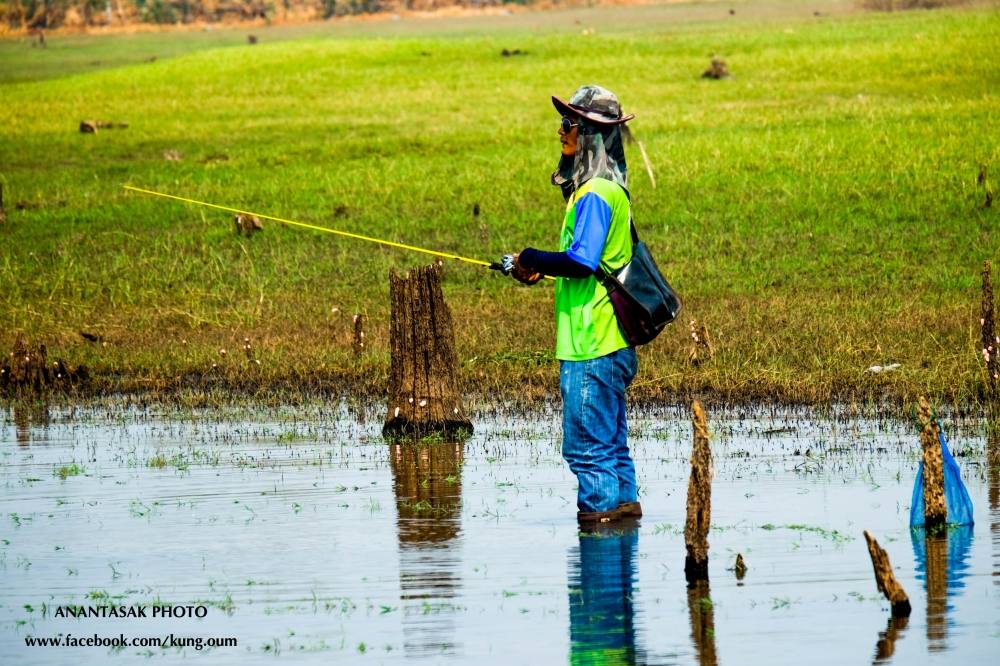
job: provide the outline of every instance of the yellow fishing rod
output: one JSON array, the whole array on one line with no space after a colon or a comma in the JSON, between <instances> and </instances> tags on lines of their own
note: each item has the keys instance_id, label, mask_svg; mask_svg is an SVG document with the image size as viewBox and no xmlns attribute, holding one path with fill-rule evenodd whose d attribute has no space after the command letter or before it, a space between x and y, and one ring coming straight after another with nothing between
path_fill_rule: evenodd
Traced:
<instances>
[{"instance_id":1,"label":"yellow fishing rod","mask_svg":"<svg viewBox=\"0 0 1000 666\"><path fill-rule=\"evenodd\" d=\"M207 207L244 215L251 215L285 224L383 245L477 265L483 266L495 270L502 270L500 263L493 263L449 253L442 252L396 242L333 229L274 216L211 203L137 187L130 185L123 185L124 189L130 191Z\"/></svg>"}]
</instances>

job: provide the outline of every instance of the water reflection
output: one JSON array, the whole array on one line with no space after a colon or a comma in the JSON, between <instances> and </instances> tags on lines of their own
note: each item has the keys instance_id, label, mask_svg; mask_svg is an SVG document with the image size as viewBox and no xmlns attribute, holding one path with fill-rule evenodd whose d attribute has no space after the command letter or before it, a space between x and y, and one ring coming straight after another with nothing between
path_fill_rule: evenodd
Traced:
<instances>
[{"instance_id":1,"label":"water reflection","mask_svg":"<svg viewBox=\"0 0 1000 666\"><path fill-rule=\"evenodd\" d=\"M989 466L988 477L989 481L988 490L988 499L990 511L990 527L994 564L992 573L995 585L1000 585L1000 433L990 433L987 449L988 453L987 457Z\"/></svg>"},{"instance_id":2,"label":"water reflection","mask_svg":"<svg viewBox=\"0 0 1000 666\"><path fill-rule=\"evenodd\" d=\"M902 638L908 623L908 617L900 617L890 616L886 630L879 633L879 638L876 645L875 656L872 664L881 664L889 662L894 654L896 641Z\"/></svg>"},{"instance_id":3,"label":"water reflection","mask_svg":"<svg viewBox=\"0 0 1000 666\"><path fill-rule=\"evenodd\" d=\"M18 399L12 404L13 417L16 433L16 441L19 446L26 446L30 443L32 438L31 431L33 426L47 427L49 423L49 407L47 402L43 400L24 400Z\"/></svg>"},{"instance_id":4,"label":"water reflection","mask_svg":"<svg viewBox=\"0 0 1000 666\"><path fill-rule=\"evenodd\" d=\"M947 617L952 608L947 599L966 586L963 580L968 574L968 556L972 540L972 526L948 527L946 534L928 535L921 529L911 529L911 538L916 560L917 578L924 581L927 595L927 630L928 648L931 652L948 650L948 628L954 622Z\"/></svg>"},{"instance_id":5,"label":"water reflection","mask_svg":"<svg viewBox=\"0 0 1000 666\"><path fill-rule=\"evenodd\" d=\"M687 596L692 635L692 640L700 666L716 666L717 662L716 650L714 638L714 610L708 579L689 582Z\"/></svg>"},{"instance_id":6,"label":"water reflection","mask_svg":"<svg viewBox=\"0 0 1000 666\"><path fill-rule=\"evenodd\" d=\"M636 552L638 541L638 528L635 524L622 527L597 527L582 531L579 536L579 547L571 550L568 583L570 618L570 663L583 665L628 664L646 663L645 656L636 647L635 617L633 603L633 587L636 577Z\"/></svg>"},{"instance_id":7,"label":"water reflection","mask_svg":"<svg viewBox=\"0 0 1000 666\"><path fill-rule=\"evenodd\" d=\"M404 650L408 656L455 654L458 649L454 618L456 608L453 602L461 585L460 571L461 559L459 548L461 497L461 478L464 449L461 443L404 443L390 445L390 461L396 505L400 564L401 608L403 616Z\"/></svg>"}]
</instances>

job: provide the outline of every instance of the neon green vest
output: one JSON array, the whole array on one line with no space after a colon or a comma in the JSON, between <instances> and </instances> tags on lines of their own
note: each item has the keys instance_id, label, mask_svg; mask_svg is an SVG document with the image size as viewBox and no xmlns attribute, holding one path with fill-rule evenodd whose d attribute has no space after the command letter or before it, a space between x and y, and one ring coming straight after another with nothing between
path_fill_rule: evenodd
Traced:
<instances>
[{"instance_id":1,"label":"neon green vest","mask_svg":"<svg viewBox=\"0 0 1000 666\"><path fill-rule=\"evenodd\" d=\"M580 361L601 357L629 346L620 331L614 311L605 288L593 275L584 278L557 278L555 292L557 327L556 357L560 360ZM593 178L576 190L568 203L561 234L560 251L566 251L573 242L576 217L576 201L591 191L605 201L611 210L611 222L599 265L606 271L615 271L631 260L632 246L630 231L630 203L624 189L615 182L601 178Z\"/></svg>"}]
</instances>

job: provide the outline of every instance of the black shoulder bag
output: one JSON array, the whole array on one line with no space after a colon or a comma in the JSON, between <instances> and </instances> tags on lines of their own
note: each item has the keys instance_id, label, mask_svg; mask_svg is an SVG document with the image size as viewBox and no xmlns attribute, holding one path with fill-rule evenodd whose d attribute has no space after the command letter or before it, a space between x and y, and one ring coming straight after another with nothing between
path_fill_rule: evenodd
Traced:
<instances>
[{"instance_id":1,"label":"black shoulder bag","mask_svg":"<svg viewBox=\"0 0 1000 666\"><path fill-rule=\"evenodd\" d=\"M675 319L681 308L681 302L659 270L646 244L639 240L635 227L630 218L630 227L632 242L632 258L626 265L608 274L599 266L594 272L598 280L607 290L620 327L625 338L633 347L651 342L669 323Z\"/></svg>"}]
</instances>

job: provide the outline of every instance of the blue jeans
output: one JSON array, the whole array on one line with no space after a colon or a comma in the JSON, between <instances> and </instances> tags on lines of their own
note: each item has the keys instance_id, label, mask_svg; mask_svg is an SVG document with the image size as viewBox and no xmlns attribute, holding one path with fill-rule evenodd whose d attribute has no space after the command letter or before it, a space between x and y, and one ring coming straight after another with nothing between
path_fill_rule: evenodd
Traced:
<instances>
[{"instance_id":1,"label":"blue jeans","mask_svg":"<svg viewBox=\"0 0 1000 666\"><path fill-rule=\"evenodd\" d=\"M621 503L638 501L635 467L628 448L627 435L625 391L637 372L637 360L634 348L626 348L602 357L583 361L560 361L560 385L563 402L563 435L562 454L579 483L577 506L582 512L601 512L613 510Z\"/></svg>"}]
</instances>

